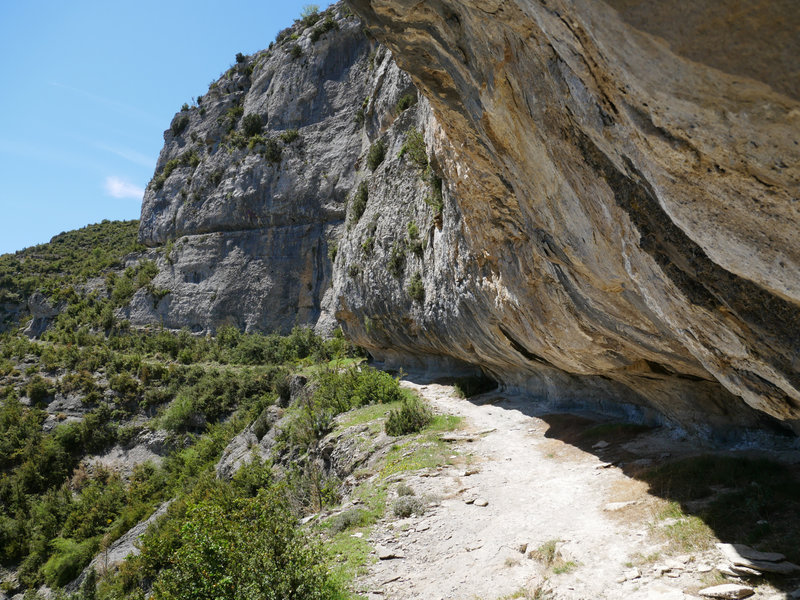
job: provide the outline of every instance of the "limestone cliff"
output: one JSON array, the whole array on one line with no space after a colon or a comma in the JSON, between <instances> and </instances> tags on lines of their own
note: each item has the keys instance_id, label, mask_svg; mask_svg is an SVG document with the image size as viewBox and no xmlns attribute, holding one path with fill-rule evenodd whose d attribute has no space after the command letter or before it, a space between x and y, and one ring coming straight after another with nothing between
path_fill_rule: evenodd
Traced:
<instances>
[{"instance_id":1,"label":"limestone cliff","mask_svg":"<svg viewBox=\"0 0 800 600\"><path fill-rule=\"evenodd\" d=\"M559 406L592 406L675 423L699 433L800 423L800 246L797 242L800 141L796 28L800 12L792 2L760 2L756 10L735 0L697 3L685 14L662 3L625 0L547 0L473 1L349 0L368 32L392 51L364 36L361 22L337 4L316 24L297 23L269 50L241 60L193 107L176 115L143 206L140 238L163 249L156 285L171 291L160 299L142 291L131 307L132 320L211 331L224 322L269 331L307 322L328 330L338 321L352 339L389 364L449 371L479 367L507 385L527 389L534 401ZM730 58L744 48L754 52L752 60Z\"/></svg>"},{"instance_id":2,"label":"limestone cliff","mask_svg":"<svg viewBox=\"0 0 800 600\"><path fill-rule=\"evenodd\" d=\"M684 29L703 35L695 15L687 18L679 3L615 2L622 14L598 0L473 1L350 0L349 4L364 20L370 32L387 45L430 102L440 128L429 128L427 141L441 168L448 198L443 228L449 229L450 277L426 273L426 305L406 315L392 309L383 313L381 346L396 352L444 354L484 366L504 380L526 386L543 397L574 398L609 395L639 403L638 396L679 422L711 425L728 419L754 423L751 407L796 426L800 413L800 259L798 193L800 179L800 106L797 101L797 3L762 2L768 15L744 11L763 20L742 29L734 13L738 2L702 3L697 12L724 17L707 23L707 46L724 37L735 51L738 40L758 48L759 39L739 40L755 32L791 72L755 67L761 56L722 60L720 49L709 50L710 64L702 64L702 39L686 50ZM639 29L650 6L668 37L662 40ZM344 316L359 342L377 343L349 309ZM770 39L786 41L783 47L770 46Z\"/></svg>"},{"instance_id":3,"label":"limestone cliff","mask_svg":"<svg viewBox=\"0 0 800 600\"><path fill-rule=\"evenodd\" d=\"M295 324L315 324L321 317L323 296L330 286L337 237L344 224L348 199L359 180L359 158L393 112L399 98L413 89L408 76L397 69L387 52L365 36L360 21L340 5L320 14L317 22L297 22L266 50L249 57L242 56L201 98L175 115L142 206L140 240L149 246L159 246L159 273L152 285L161 293L139 292L128 310L133 324L160 323L172 328L187 327L196 332L211 331L225 323L249 330L286 332ZM323 320L329 329L334 324L330 318Z\"/></svg>"}]
</instances>

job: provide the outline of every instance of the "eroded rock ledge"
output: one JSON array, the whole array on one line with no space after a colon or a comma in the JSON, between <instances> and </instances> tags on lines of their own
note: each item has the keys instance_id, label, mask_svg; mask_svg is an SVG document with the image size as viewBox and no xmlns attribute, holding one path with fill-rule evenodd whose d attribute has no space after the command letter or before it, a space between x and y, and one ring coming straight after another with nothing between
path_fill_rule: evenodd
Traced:
<instances>
[{"instance_id":1,"label":"eroded rock ledge","mask_svg":"<svg viewBox=\"0 0 800 600\"><path fill-rule=\"evenodd\" d=\"M371 282L347 281L340 258L333 276L340 316L351 336L387 359L437 360L443 356L481 366L508 384L527 387L545 401L620 401L652 409L698 432L729 423L759 427L772 417L797 430L800 419L800 107L795 97L797 73L786 73L786 85L777 85L775 73L754 68L724 73L725 64L694 62L677 53L675 40L661 39L636 29L635 11L652 2L614 2L622 14L597 0L347 0L373 35L390 47L399 66L408 72L429 103L416 112L432 159L444 182L442 221L424 230L427 244L418 266L424 286L424 302L411 302L401 286L373 276ZM659 17L664 24L682 19L678 4L670 10L660 5ZM789 3L783 28L797 22L799 6ZM786 33L770 23L760 30L766 39ZM355 246L358 229L344 235L343 247ZM685 55L702 56L702 39ZM733 28L731 36L752 34Z\"/></svg>"}]
</instances>

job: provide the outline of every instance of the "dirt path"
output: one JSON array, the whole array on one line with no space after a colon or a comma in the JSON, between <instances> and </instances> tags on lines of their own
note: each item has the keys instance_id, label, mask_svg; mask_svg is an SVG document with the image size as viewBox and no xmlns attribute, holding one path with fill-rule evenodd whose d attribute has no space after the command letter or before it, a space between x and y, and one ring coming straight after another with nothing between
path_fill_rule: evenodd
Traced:
<instances>
[{"instance_id":1,"label":"dirt path","mask_svg":"<svg viewBox=\"0 0 800 600\"><path fill-rule=\"evenodd\" d=\"M419 495L438 498L423 516L400 519L391 515L376 528L371 538L379 557L359 586L370 599L497 599L527 590L531 598L585 599L675 599L696 597L695 590L718 582L708 570L715 564L716 550L677 557L667 556L652 534L653 513L664 501L648 495L645 485L624 475L621 470L603 461L600 449L593 454L544 435L550 425L540 418L524 414L519 400L499 395L485 399L483 405L454 397L451 387L434 384L420 385L405 381L402 385L416 390L439 411L465 417L464 439L453 444L459 455L454 464L433 472L405 476L403 480ZM753 598L785 598L766 587ZM547 546L555 550L548 565ZM669 439L652 442L668 444Z\"/></svg>"}]
</instances>

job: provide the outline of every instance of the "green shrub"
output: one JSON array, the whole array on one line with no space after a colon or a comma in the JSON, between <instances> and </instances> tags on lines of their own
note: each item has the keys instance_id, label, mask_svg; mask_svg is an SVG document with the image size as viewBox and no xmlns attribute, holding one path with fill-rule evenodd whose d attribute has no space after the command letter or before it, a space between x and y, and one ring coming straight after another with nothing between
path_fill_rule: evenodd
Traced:
<instances>
[{"instance_id":1,"label":"green shrub","mask_svg":"<svg viewBox=\"0 0 800 600\"><path fill-rule=\"evenodd\" d=\"M241 64L245 62L246 61L246 57L240 52L238 52L235 57L236 62L237 64Z\"/></svg>"},{"instance_id":2,"label":"green shrub","mask_svg":"<svg viewBox=\"0 0 800 600\"><path fill-rule=\"evenodd\" d=\"M393 513L400 518L407 518L415 514L421 516L425 513L425 506L422 500L414 496L407 495L398 497L393 504Z\"/></svg>"},{"instance_id":3,"label":"green shrub","mask_svg":"<svg viewBox=\"0 0 800 600\"><path fill-rule=\"evenodd\" d=\"M384 160L386 155L386 143L382 140L378 140L371 146L367 156L367 165L373 173Z\"/></svg>"},{"instance_id":4,"label":"green shrub","mask_svg":"<svg viewBox=\"0 0 800 600\"><path fill-rule=\"evenodd\" d=\"M350 509L332 517L329 521L331 533L336 534L351 528L365 524L366 518L366 511L359 509Z\"/></svg>"},{"instance_id":5,"label":"green shrub","mask_svg":"<svg viewBox=\"0 0 800 600\"><path fill-rule=\"evenodd\" d=\"M347 270L348 276L352 278L356 278L359 274L361 270L361 266L357 263L353 263L349 265Z\"/></svg>"},{"instance_id":6,"label":"green shrub","mask_svg":"<svg viewBox=\"0 0 800 600\"><path fill-rule=\"evenodd\" d=\"M363 125L365 121L365 110L363 107L358 109L357 110L354 116L354 122L359 125Z\"/></svg>"},{"instance_id":7,"label":"green shrub","mask_svg":"<svg viewBox=\"0 0 800 600\"><path fill-rule=\"evenodd\" d=\"M332 17L328 16L324 21L324 22L313 29L310 35L310 39L312 43L316 43L320 39L322 35L332 30L339 30L339 25Z\"/></svg>"},{"instance_id":8,"label":"green shrub","mask_svg":"<svg viewBox=\"0 0 800 600\"><path fill-rule=\"evenodd\" d=\"M361 246L362 254L366 257L371 256L374 250L375 236L369 236L362 242Z\"/></svg>"},{"instance_id":9,"label":"green shrub","mask_svg":"<svg viewBox=\"0 0 800 600\"><path fill-rule=\"evenodd\" d=\"M298 139L299 133L297 129L290 129L283 131L280 135L280 139L287 145L293 142Z\"/></svg>"},{"instance_id":10,"label":"green shrub","mask_svg":"<svg viewBox=\"0 0 800 600\"><path fill-rule=\"evenodd\" d=\"M351 205L351 222L358 223L366 208L369 196L369 190L367 180L362 180L359 185L353 197Z\"/></svg>"},{"instance_id":11,"label":"green shrub","mask_svg":"<svg viewBox=\"0 0 800 600\"><path fill-rule=\"evenodd\" d=\"M266 489L262 489L255 498L226 498L225 493L189 506L185 520L174 538L175 549L168 558L168 567L160 571L153 585L155 597L161 600L238 600L242 598L274 598L302 600L332 600L341 596L330 576L318 546L305 536L292 514L286 495L278 485L274 484Z\"/></svg>"},{"instance_id":12,"label":"green shrub","mask_svg":"<svg viewBox=\"0 0 800 600\"><path fill-rule=\"evenodd\" d=\"M396 278L402 278L405 270L406 260L405 251L405 247L403 243L395 242L392 247L387 264L387 269L390 274Z\"/></svg>"},{"instance_id":13,"label":"green shrub","mask_svg":"<svg viewBox=\"0 0 800 600\"><path fill-rule=\"evenodd\" d=\"M402 482L398 484L396 491L398 496L414 496L416 492L407 484Z\"/></svg>"},{"instance_id":14,"label":"green shrub","mask_svg":"<svg viewBox=\"0 0 800 600\"><path fill-rule=\"evenodd\" d=\"M111 389L119 394L124 398L133 398L139 393L139 382L126 371L115 374L110 378L109 385Z\"/></svg>"},{"instance_id":15,"label":"green shrub","mask_svg":"<svg viewBox=\"0 0 800 600\"><path fill-rule=\"evenodd\" d=\"M289 50L289 54L291 55L293 59L297 59L303 56L303 52L300 46L296 44L294 44L290 46Z\"/></svg>"},{"instance_id":16,"label":"green shrub","mask_svg":"<svg viewBox=\"0 0 800 600\"><path fill-rule=\"evenodd\" d=\"M412 127L406 135L406 140L401 149L399 154L401 157L407 154L412 161L420 170L424 171L428 166L428 158L423 133Z\"/></svg>"},{"instance_id":17,"label":"green shrub","mask_svg":"<svg viewBox=\"0 0 800 600\"><path fill-rule=\"evenodd\" d=\"M263 123L261 115L255 113L251 113L244 116L242 123L244 132L247 137L251 137L260 134L263 128Z\"/></svg>"},{"instance_id":18,"label":"green shrub","mask_svg":"<svg viewBox=\"0 0 800 600\"><path fill-rule=\"evenodd\" d=\"M395 112L398 114L404 111L414 105L417 101L417 97L415 93L410 93L402 96L398 101L395 108Z\"/></svg>"},{"instance_id":19,"label":"green shrub","mask_svg":"<svg viewBox=\"0 0 800 600\"><path fill-rule=\"evenodd\" d=\"M409 242L409 248L413 254L421 258L423 257L424 251L424 245L420 237L419 230L415 222L409 222L407 227Z\"/></svg>"},{"instance_id":20,"label":"green shrub","mask_svg":"<svg viewBox=\"0 0 800 600\"><path fill-rule=\"evenodd\" d=\"M42 567L42 572L48 585L52 587L62 587L77 577L83 569L91 560L99 547L99 541L95 538L89 539L79 543L71 539L55 538L51 543L54 553Z\"/></svg>"},{"instance_id":21,"label":"green shrub","mask_svg":"<svg viewBox=\"0 0 800 600\"><path fill-rule=\"evenodd\" d=\"M37 374L32 377L28 382L26 386L26 394L32 403L35 404L42 402L52 394L52 388L49 381Z\"/></svg>"},{"instance_id":22,"label":"green shrub","mask_svg":"<svg viewBox=\"0 0 800 600\"><path fill-rule=\"evenodd\" d=\"M211 172L208 179L209 183L215 188L218 187L222 180L226 169L220 167Z\"/></svg>"},{"instance_id":23,"label":"green shrub","mask_svg":"<svg viewBox=\"0 0 800 600\"><path fill-rule=\"evenodd\" d=\"M190 123L190 119L188 115L182 114L175 118L171 124L171 131L174 137L180 136L186 129Z\"/></svg>"},{"instance_id":24,"label":"green shrub","mask_svg":"<svg viewBox=\"0 0 800 600\"><path fill-rule=\"evenodd\" d=\"M435 217L440 218L442 214L444 205L442 188L443 186L443 180L438 176L429 168L427 171L427 178L430 189L430 195L425 198L425 201L433 210Z\"/></svg>"},{"instance_id":25,"label":"green shrub","mask_svg":"<svg viewBox=\"0 0 800 600\"><path fill-rule=\"evenodd\" d=\"M312 26L321 18L320 11L320 7L315 4L306 4L301 11L300 22L304 27Z\"/></svg>"},{"instance_id":26,"label":"green shrub","mask_svg":"<svg viewBox=\"0 0 800 600\"><path fill-rule=\"evenodd\" d=\"M405 398L400 408L391 410L388 418L385 424L385 432L389 435L396 436L405 435L421 431L425 426L429 424L432 418L431 412L418 397L415 396L411 399Z\"/></svg>"},{"instance_id":27,"label":"green shrub","mask_svg":"<svg viewBox=\"0 0 800 600\"><path fill-rule=\"evenodd\" d=\"M265 141L265 148L263 152L263 155L266 160L273 163L280 163L282 160L282 150L280 145L274 138L270 138Z\"/></svg>"},{"instance_id":28,"label":"green shrub","mask_svg":"<svg viewBox=\"0 0 800 600\"><path fill-rule=\"evenodd\" d=\"M423 303L425 298L425 290L421 275L419 272L415 272L408 283L407 291L410 297L415 301L419 303Z\"/></svg>"}]
</instances>

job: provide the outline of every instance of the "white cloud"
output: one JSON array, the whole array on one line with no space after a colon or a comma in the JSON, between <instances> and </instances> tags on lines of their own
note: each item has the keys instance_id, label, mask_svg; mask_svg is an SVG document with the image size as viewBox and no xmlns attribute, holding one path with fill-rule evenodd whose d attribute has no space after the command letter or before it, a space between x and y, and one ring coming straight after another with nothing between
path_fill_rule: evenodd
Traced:
<instances>
[{"instance_id":1,"label":"white cloud","mask_svg":"<svg viewBox=\"0 0 800 600\"><path fill-rule=\"evenodd\" d=\"M111 197L122 199L131 199L142 200L144 193L144 189L137 186L127 181L115 176L108 176L105 182L105 190Z\"/></svg>"}]
</instances>

